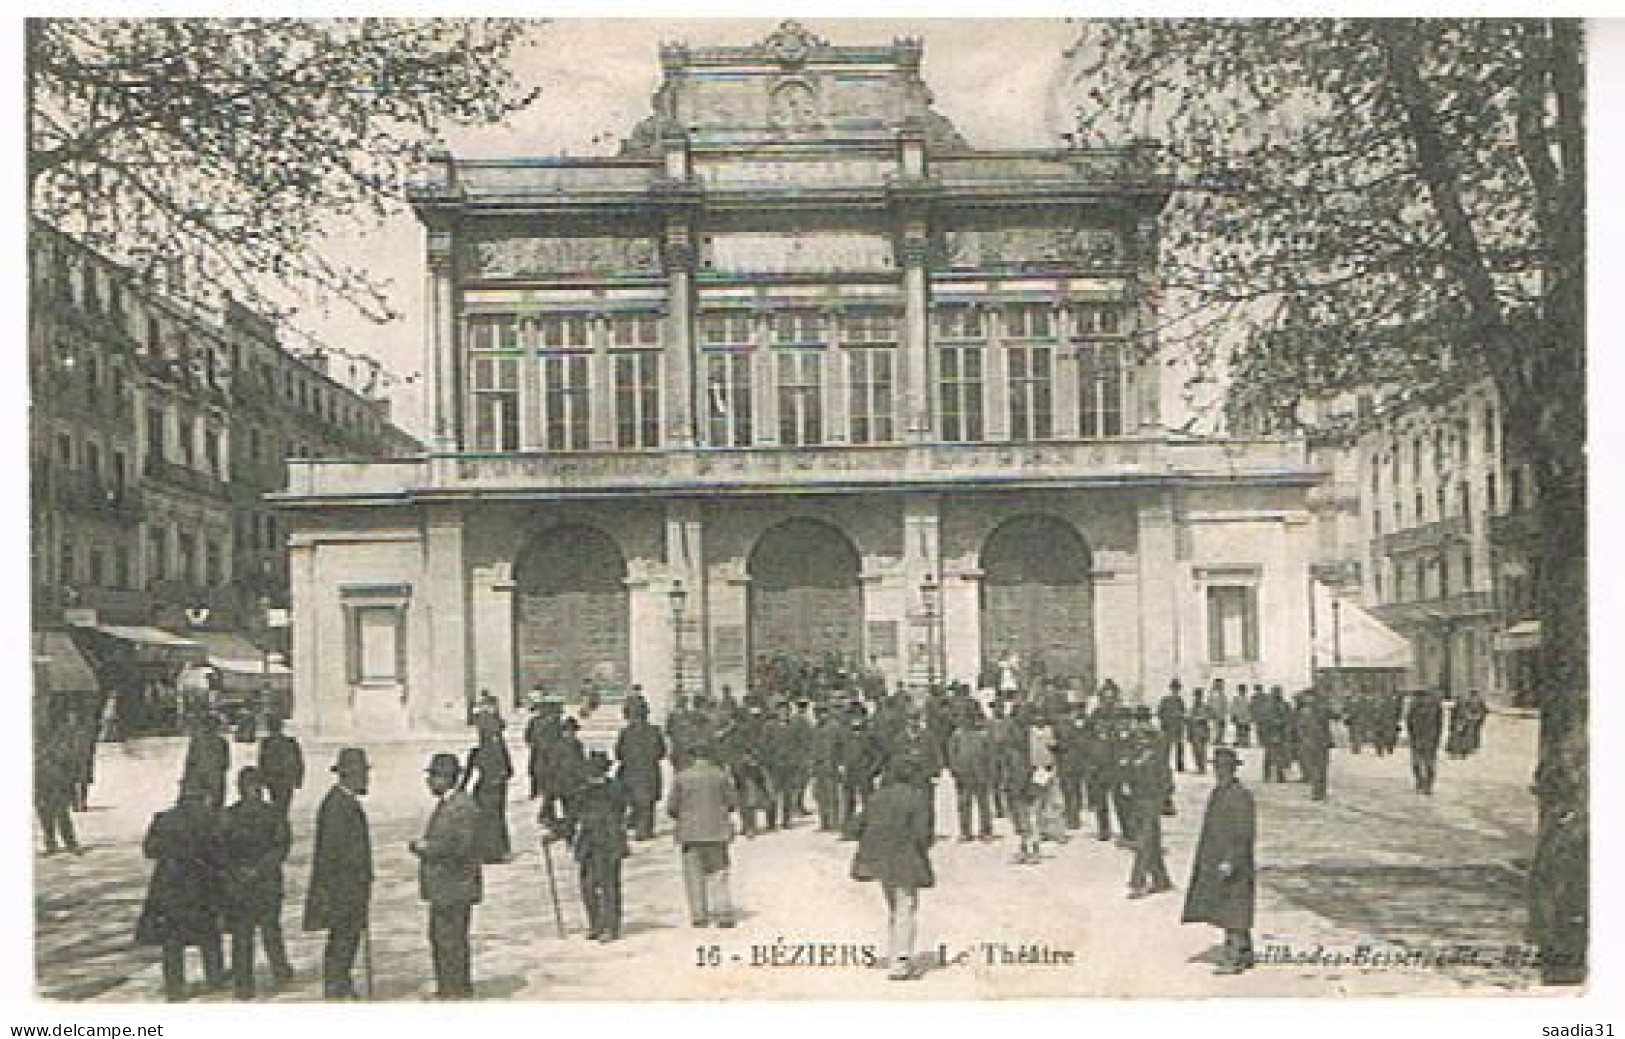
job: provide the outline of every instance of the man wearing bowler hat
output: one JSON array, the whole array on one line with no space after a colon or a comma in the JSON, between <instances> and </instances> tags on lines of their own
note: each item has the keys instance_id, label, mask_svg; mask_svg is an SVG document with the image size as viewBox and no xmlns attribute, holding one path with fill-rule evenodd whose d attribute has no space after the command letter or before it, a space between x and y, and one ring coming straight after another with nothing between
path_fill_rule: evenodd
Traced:
<instances>
[{"instance_id":1,"label":"man wearing bowler hat","mask_svg":"<svg viewBox=\"0 0 1625 1039\"><path fill-rule=\"evenodd\" d=\"M1252 794L1238 781L1239 757L1234 750L1226 747L1215 750L1213 762L1216 782L1206 808L1181 922L1208 923L1221 928L1224 934L1224 959L1216 974L1235 974L1253 967L1251 935L1255 906L1255 812Z\"/></svg>"},{"instance_id":2,"label":"man wearing bowler hat","mask_svg":"<svg viewBox=\"0 0 1625 1039\"><path fill-rule=\"evenodd\" d=\"M469 941L472 907L482 899L480 832L480 810L469 794L457 790L461 767L455 754L435 753L426 770L426 783L438 802L429 819L423 837L410 841L409 848L420 860L420 897L429 904L429 933L436 984L437 999L467 999L473 997Z\"/></svg>"},{"instance_id":3,"label":"man wearing bowler hat","mask_svg":"<svg viewBox=\"0 0 1625 1039\"><path fill-rule=\"evenodd\" d=\"M340 750L332 770L338 779L323 799L317 817L311 873L303 924L306 931L326 930L328 934L323 957L324 996L329 999L355 999L357 995L352 978L354 960L368 922L373 871L368 818L359 798L367 794L370 767L364 750L348 746Z\"/></svg>"}]
</instances>

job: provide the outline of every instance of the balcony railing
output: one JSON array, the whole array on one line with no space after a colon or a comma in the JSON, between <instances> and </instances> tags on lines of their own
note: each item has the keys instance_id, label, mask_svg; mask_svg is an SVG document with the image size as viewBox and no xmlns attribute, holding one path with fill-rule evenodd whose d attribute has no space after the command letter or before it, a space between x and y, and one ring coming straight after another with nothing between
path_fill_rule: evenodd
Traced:
<instances>
[{"instance_id":1,"label":"balcony railing","mask_svg":"<svg viewBox=\"0 0 1625 1039\"><path fill-rule=\"evenodd\" d=\"M146 476L157 483L189 490L203 495L222 496L227 493L227 485L217 475L150 455L146 460L144 470Z\"/></svg>"},{"instance_id":2,"label":"balcony railing","mask_svg":"<svg viewBox=\"0 0 1625 1039\"><path fill-rule=\"evenodd\" d=\"M1374 608L1372 612L1385 623L1397 627L1419 627L1447 625L1467 618L1490 616L1495 613L1493 593L1487 591L1468 591L1447 596L1409 602L1387 604Z\"/></svg>"},{"instance_id":3,"label":"balcony railing","mask_svg":"<svg viewBox=\"0 0 1625 1039\"><path fill-rule=\"evenodd\" d=\"M1471 536L1467 520L1463 517L1452 517L1447 519L1397 531L1384 535L1382 542L1383 553L1390 555L1398 555L1438 548L1450 543L1465 541Z\"/></svg>"},{"instance_id":4,"label":"balcony railing","mask_svg":"<svg viewBox=\"0 0 1625 1039\"><path fill-rule=\"evenodd\" d=\"M144 514L144 502L139 488L128 486L120 488L107 484L86 471L53 469L48 472L41 472L34 489L36 494L48 494L50 500L66 509L96 515L124 524L138 523Z\"/></svg>"},{"instance_id":5,"label":"balcony railing","mask_svg":"<svg viewBox=\"0 0 1625 1039\"><path fill-rule=\"evenodd\" d=\"M1102 485L1163 482L1172 479L1278 478L1308 483L1319 476L1307 468L1301 443L1286 441L1217 441L1121 440L1018 443L851 445L789 448L703 449L641 452L452 454L380 461L290 460L288 496L395 496L423 492L516 492L759 491L968 484L1098 483Z\"/></svg>"}]
</instances>

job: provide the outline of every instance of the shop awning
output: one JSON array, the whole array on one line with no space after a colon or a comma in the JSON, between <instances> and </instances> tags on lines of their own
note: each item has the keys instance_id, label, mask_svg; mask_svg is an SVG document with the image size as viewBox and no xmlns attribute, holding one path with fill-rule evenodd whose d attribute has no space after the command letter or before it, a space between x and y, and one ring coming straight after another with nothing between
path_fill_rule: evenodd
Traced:
<instances>
[{"instance_id":1,"label":"shop awning","mask_svg":"<svg viewBox=\"0 0 1625 1039\"><path fill-rule=\"evenodd\" d=\"M99 693L100 686L94 671L67 631L38 631L33 633L33 654L37 695Z\"/></svg>"},{"instance_id":2,"label":"shop awning","mask_svg":"<svg viewBox=\"0 0 1625 1039\"><path fill-rule=\"evenodd\" d=\"M1537 649L1541 644L1541 621L1533 619L1521 621L1497 633L1494 638L1494 650L1498 652L1516 652Z\"/></svg>"},{"instance_id":3,"label":"shop awning","mask_svg":"<svg viewBox=\"0 0 1625 1039\"><path fill-rule=\"evenodd\" d=\"M200 631L195 633L195 639L205 647L210 665L220 670L234 673L258 675L265 674L290 674L289 669L278 663L271 662L267 670L267 655L261 648L239 633L228 631Z\"/></svg>"},{"instance_id":4,"label":"shop awning","mask_svg":"<svg viewBox=\"0 0 1625 1039\"><path fill-rule=\"evenodd\" d=\"M217 673L222 688L230 692L251 691L263 687L286 690L291 684L291 670L284 665L271 659L261 648L239 633L228 631L198 631L194 637L206 648L208 665Z\"/></svg>"},{"instance_id":5,"label":"shop awning","mask_svg":"<svg viewBox=\"0 0 1625 1039\"><path fill-rule=\"evenodd\" d=\"M141 626L99 625L91 630L125 643L144 658L158 660L180 662L202 662L206 655L206 649L199 641L179 636L160 628Z\"/></svg>"},{"instance_id":6,"label":"shop awning","mask_svg":"<svg viewBox=\"0 0 1625 1039\"><path fill-rule=\"evenodd\" d=\"M1314 581L1314 642L1316 666L1321 669L1408 671L1414 666L1414 653L1409 641L1395 632L1354 601L1336 598L1328 587Z\"/></svg>"}]
</instances>

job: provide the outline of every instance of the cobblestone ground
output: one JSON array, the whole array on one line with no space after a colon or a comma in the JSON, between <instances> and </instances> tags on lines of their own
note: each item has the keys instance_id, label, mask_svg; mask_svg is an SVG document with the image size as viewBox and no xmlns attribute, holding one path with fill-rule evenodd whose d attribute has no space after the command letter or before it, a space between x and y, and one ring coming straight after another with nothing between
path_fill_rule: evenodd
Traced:
<instances>
[{"instance_id":1,"label":"cobblestone ground","mask_svg":"<svg viewBox=\"0 0 1625 1039\"><path fill-rule=\"evenodd\" d=\"M1013 838L971 845L944 838L932 855L939 883L923 897L919 942L967 961L938 965L914 982L888 982L882 969L752 965L775 949L813 942L885 947L880 891L847 879L852 847L802 821L793 830L735 842L734 887L745 917L732 932L689 927L676 855L668 834L636 847L625 868L626 926L621 942L587 942L571 861L552 849L567 935L557 933L531 806L517 787L510 813L518 853L513 863L487 868L486 899L474 916L475 981L481 999L551 1000L752 998L927 999L1042 996L1373 995L1528 992L1536 976L1527 966L1464 964L1369 968L1327 959L1266 965L1238 977L1214 977L1217 931L1178 923L1183 890L1134 902L1124 898L1131 853L1080 832L1032 866L1012 865ZM1437 796L1413 794L1404 750L1391 759L1335 751L1330 801L1312 802L1303 784L1261 785L1256 752L1242 772L1258 798L1261 872L1256 943L1260 949L1353 956L1361 946L1459 956L1463 945L1484 953L1521 942L1523 872L1532 844L1534 805L1527 789L1535 741L1532 721L1496 716L1483 754L1466 762L1443 761ZM132 933L150 870L138 847L147 820L172 797L181 749L173 740L103 747L90 812L76 816L88 853L35 858L37 989L43 998L73 1001L156 1001L162 996L156 949L134 946ZM368 799L377 864L372 957L377 1000L426 999L431 986L425 925L407 841L418 833L430 805L419 772L430 744L394 744L374 748L374 791ZM274 1001L308 1001L320 996L320 939L298 932L314 814L334 748L308 748L314 784L297 799L285 926L298 976ZM1183 889L1210 779L1180 775L1176 814L1165 826L1170 871ZM1074 953L1071 965L989 966L984 943L1045 946ZM950 782L939 783L938 832L952 830ZM699 965L714 944L719 965Z\"/></svg>"}]
</instances>

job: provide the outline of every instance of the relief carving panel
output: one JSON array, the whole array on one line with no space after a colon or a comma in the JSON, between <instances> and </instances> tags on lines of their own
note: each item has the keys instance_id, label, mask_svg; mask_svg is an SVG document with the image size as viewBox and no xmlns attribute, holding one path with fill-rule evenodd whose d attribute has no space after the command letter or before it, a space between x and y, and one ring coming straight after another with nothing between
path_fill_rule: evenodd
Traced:
<instances>
[{"instance_id":1,"label":"relief carving panel","mask_svg":"<svg viewBox=\"0 0 1625 1039\"><path fill-rule=\"evenodd\" d=\"M717 234L702 248L702 265L714 270L733 273L826 273L848 271L882 272L893 269L891 242L885 235L837 232L812 232L797 234L763 233Z\"/></svg>"},{"instance_id":2,"label":"relief carving panel","mask_svg":"<svg viewBox=\"0 0 1625 1039\"><path fill-rule=\"evenodd\" d=\"M1091 228L1010 228L1006 229L948 231L944 237L944 264L952 270L1022 270L1064 268L1091 268L1115 266L1124 260L1122 236L1114 230Z\"/></svg>"},{"instance_id":3,"label":"relief carving panel","mask_svg":"<svg viewBox=\"0 0 1625 1039\"><path fill-rule=\"evenodd\" d=\"M479 277L502 277L640 274L657 274L660 270L655 242L645 238L587 237L552 237L507 236L476 240L465 244L464 268Z\"/></svg>"}]
</instances>

